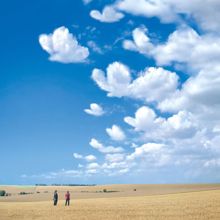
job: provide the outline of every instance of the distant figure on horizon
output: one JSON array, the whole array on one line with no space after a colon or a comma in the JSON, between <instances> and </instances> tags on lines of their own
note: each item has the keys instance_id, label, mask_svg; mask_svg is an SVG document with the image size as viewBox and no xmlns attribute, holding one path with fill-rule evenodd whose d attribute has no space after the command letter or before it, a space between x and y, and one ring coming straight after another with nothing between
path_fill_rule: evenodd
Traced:
<instances>
[{"instance_id":1,"label":"distant figure on horizon","mask_svg":"<svg viewBox=\"0 0 220 220\"><path fill-rule=\"evenodd\" d=\"M67 193L65 195L66 203L65 201L65 206L69 205L67 206L69 206L70 202L70 194L68 190Z\"/></svg>"},{"instance_id":2,"label":"distant figure on horizon","mask_svg":"<svg viewBox=\"0 0 220 220\"><path fill-rule=\"evenodd\" d=\"M58 194L56 189L54 192L53 202L54 200L54 206L56 206L58 201Z\"/></svg>"}]
</instances>

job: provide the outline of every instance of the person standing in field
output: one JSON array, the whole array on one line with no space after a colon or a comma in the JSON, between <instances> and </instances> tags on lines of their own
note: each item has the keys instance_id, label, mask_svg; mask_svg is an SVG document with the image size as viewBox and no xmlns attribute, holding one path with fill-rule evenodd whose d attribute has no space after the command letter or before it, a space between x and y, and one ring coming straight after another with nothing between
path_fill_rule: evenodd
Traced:
<instances>
[{"instance_id":1,"label":"person standing in field","mask_svg":"<svg viewBox=\"0 0 220 220\"><path fill-rule=\"evenodd\" d=\"M66 203L65 201L65 206L69 205L67 206L69 206L70 202L70 194L68 190L67 193L65 195Z\"/></svg>"},{"instance_id":2,"label":"person standing in field","mask_svg":"<svg viewBox=\"0 0 220 220\"><path fill-rule=\"evenodd\" d=\"M54 206L56 206L58 201L58 194L56 189L54 192L53 202L54 200Z\"/></svg>"}]
</instances>

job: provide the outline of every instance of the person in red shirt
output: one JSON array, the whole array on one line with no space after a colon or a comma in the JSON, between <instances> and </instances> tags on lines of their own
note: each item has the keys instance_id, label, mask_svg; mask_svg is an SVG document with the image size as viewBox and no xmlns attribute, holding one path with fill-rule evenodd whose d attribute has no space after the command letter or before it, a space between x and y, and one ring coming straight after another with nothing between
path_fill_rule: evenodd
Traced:
<instances>
[{"instance_id":1,"label":"person in red shirt","mask_svg":"<svg viewBox=\"0 0 220 220\"><path fill-rule=\"evenodd\" d=\"M70 202L70 194L68 190L67 193L65 195L66 203L65 201L65 206L69 205L67 206L69 206Z\"/></svg>"}]
</instances>

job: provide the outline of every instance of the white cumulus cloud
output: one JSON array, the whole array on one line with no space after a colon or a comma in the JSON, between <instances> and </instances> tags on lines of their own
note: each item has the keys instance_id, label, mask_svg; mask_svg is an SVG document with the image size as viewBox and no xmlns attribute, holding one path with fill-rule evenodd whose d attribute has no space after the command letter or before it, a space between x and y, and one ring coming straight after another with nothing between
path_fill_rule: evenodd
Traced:
<instances>
[{"instance_id":1,"label":"white cumulus cloud","mask_svg":"<svg viewBox=\"0 0 220 220\"><path fill-rule=\"evenodd\" d=\"M154 111L148 107L147 106L143 106L137 110L135 114L135 118L130 117L126 117L125 116L124 121L130 125L136 129L134 130L141 131L145 131L149 129L153 129L151 128L154 127L155 119L156 119L156 115Z\"/></svg>"},{"instance_id":2,"label":"white cumulus cloud","mask_svg":"<svg viewBox=\"0 0 220 220\"><path fill-rule=\"evenodd\" d=\"M85 155L85 160L89 162L92 161L96 160L97 158L93 155L87 155L86 157Z\"/></svg>"},{"instance_id":3,"label":"white cumulus cloud","mask_svg":"<svg viewBox=\"0 0 220 220\"><path fill-rule=\"evenodd\" d=\"M102 70L98 69L94 69L92 72L92 79L97 83L100 88L106 91L108 91L108 96L113 96L120 97L128 93L128 85L130 84L131 78L130 71L127 66L123 64L118 62L113 62L115 63L110 64L107 69L107 75L105 78L105 74Z\"/></svg>"},{"instance_id":4,"label":"white cumulus cloud","mask_svg":"<svg viewBox=\"0 0 220 220\"><path fill-rule=\"evenodd\" d=\"M126 137L123 131L119 126L115 125L113 125L112 128L107 128L106 131L108 135L109 135L111 139L118 141L126 140L125 139Z\"/></svg>"},{"instance_id":5,"label":"white cumulus cloud","mask_svg":"<svg viewBox=\"0 0 220 220\"><path fill-rule=\"evenodd\" d=\"M219 63L220 55L220 37L216 35L211 34L207 34L199 35L196 31L189 27L185 26L183 27L179 27L177 30L170 34L166 42L164 43L153 44L147 35L147 31L142 28L137 28L132 32L133 40L125 40L122 46L126 49L136 51L147 56L153 57L158 65L169 65L175 68L179 69L180 67L188 70L188 74L201 76L204 78L206 71L207 73L206 80L211 82L212 78L208 77L210 70L216 81L217 72L218 74L220 67ZM188 81L197 81L190 78L185 85L189 84ZM177 90L176 92L176 96L179 95Z\"/></svg>"},{"instance_id":6,"label":"white cumulus cloud","mask_svg":"<svg viewBox=\"0 0 220 220\"><path fill-rule=\"evenodd\" d=\"M106 154L105 159L107 161L112 163L116 162L120 162L124 160L125 156L125 154L118 153L116 154Z\"/></svg>"},{"instance_id":7,"label":"white cumulus cloud","mask_svg":"<svg viewBox=\"0 0 220 220\"><path fill-rule=\"evenodd\" d=\"M154 110L146 106L141 106L136 112L134 117L128 116L124 118L124 121L131 126L137 131L144 132L144 136L148 139L161 140L166 140L167 137L169 140L176 139L192 138L201 128L199 128L199 123L196 119L192 113L185 111L181 111L167 118L157 116Z\"/></svg>"},{"instance_id":8,"label":"white cumulus cloud","mask_svg":"<svg viewBox=\"0 0 220 220\"><path fill-rule=\"evenodd\" d=\"M85 109L84 111L88 114L96 116L101 116L105 113L102 107L99 105L95 103L91 103L90 105L90 109Z\"/></svg>"},{"instance_id":9,"label":"white cumulus cloud","mask_svg":"<svg viewBox=\"0 0 220 220\"><path fill-rule=\"evenodd\" d=\"M111 153L120 153L124 151L124 149L120 147L106 146L105 146L97 140L93 138L92 138L89 144L95 149L101 152L102 153L106 154Z\"/></svg>"},{"instance_id":10,"label":"white cumulus cloud","mask_svg":"<svg viewBox=\"0 0 220 220\"><path fill-rule=\"evenodd\" d=\"M153 68L155 67L147 68L144 72L140 72L137 78L132 81L131 72L128 67L123 64L118 62L114 62L108 66L106 76L102 70L98 69L94 69L92 73L92 78L102 90L107 91L108 96L122 97L122 96L134 98L143 100L148 102L159 101L174 93L178 86L178 82L179 78L176 73L166 70L162 68Z\"/></svg>"},{"instance_id":11,"label":"white cumulus cloud","mask_svg":"<svg viewBox=\"0 0 220 220\"><path fill-rule=\"evenodd\" d=\"M122 13L116 10L115 9L113 6L105 6L102 12L102 13L97 10L93 10L90 12L90 16L95 19L100 21L101 22L111 23L114 22L121 20L124 16Z\"/></svg>"},{"instance_id":12,"label":"white cumulus cloud","mask_svg":"<svg viewBox=\"0 0 220 220\"><path fill-rule=\"evenodd\" d=\"M125 40L123 41L123 45L124 49L136 51L138 51L143 54L147 54L147 52L151 51L153 48L154 47L150 39L147 35L148 31L146 27L142 26L142 27L135 28L132 32L133 40Z\"/></svg>"},{"instance_id":13,"label":"white cumulus cloud","mask_svg":"<svg viewBox=\"0 0 220 220\"><path fill-rule=\"evenodd\" d=\"M84 156L80 154L76 153L74 153L73 156L75 159L82 159L88 161L86 162L90 162L93 161L97 159L94 155L90 155Z\"/></svg>"},{"instance_id":14,"label":"white cumulus cloud","mask_svg":"<svg viewBox=\"0 0 220 220\"><path fill-rule=\"evenodd\" d=\"M76 159L82 159L83 157L81 154L75 153L74 152L73 157Z\"/></svg>"},{"instance_id":15,"label":"white cumulus cloud","mask_svg":"<svg viewBox=\"0 0 220 220\"><path fill-rule=\"evenodd\" d=\"M188 18L192 18L197 22L198 26L207 31L212 31L217 32L220 30L220 26L219 21L220 17L219 13L220 7L220 2L217 0L204 0L201 5L201 0L193 0L195 1L187 0L183 1L169 0L159 0L155 1L149 0L135 0L137 1L129 0L120 0L115 2L114 7L118 10L124 12L129 13L136 16L143 16L149 18L154 17L158 17L162 23L184 23L183 19L181 15L185 15Z\"/></svg>"},{"instance_id":16,"label":"white cumulus cloud","mask_svg":"<svg viewBox=\"0 0 220 220\"><path fill-rule=\"evenodd\" d=\"M51 34L41 34L39 37L39 42L41 46L45 51L49 53L50 57L48 58L52 61L55 61L63 63L76 63L85 62L88 56L89 56L89 52L88 48L80 45L77 40L75 36L72 35L66 27L62 26L54 30L55 31Z\"/></svg>"},{"instance_id":17,"label":"white cumulus cloud","mask_svg":"<svg viewBox=\"0 0 220 220\"><path fill-rule=\"evenodd\" d=\"M145 0L134 0L136 1L130 0L121 0L116 3L116 7L117 9L137 16L152 17L158 17L160 18L162 22L167 23L177 20L177 16L175 12L172 10L171 9L171 4L167 4L167 1L161 0L157 1Z\"/></svg>"}]
</instances>

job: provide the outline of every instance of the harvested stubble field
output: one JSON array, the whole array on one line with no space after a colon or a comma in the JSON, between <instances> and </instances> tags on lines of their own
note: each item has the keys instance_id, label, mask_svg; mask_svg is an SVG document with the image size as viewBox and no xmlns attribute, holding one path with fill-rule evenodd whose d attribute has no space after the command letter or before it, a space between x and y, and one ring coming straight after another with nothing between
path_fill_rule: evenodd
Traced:
<instances>
[{"instance_id":1,"label":"harvested stubble field","mask_svg":"<svg viewBox=\"0 0 220 220\"><path fill-rule=\"evenodd\" d=\"M128 220L132 219L145 220L157 220L168 219L176 220L180 219L193 220L220 220L220 185L216 184L214 185L116 185L102 186L80 187L35 187L31 188L4 187L0 187L0 189L4 188L13 194L9 197L0 199L0 219L3 220L31 220L29 219L50 220L55 219L62 220L66 220L70 219L75 220L111 220L109 219L119 220L123 219ZM66 190L70 190L72 198L70 207L64 207L63 195ZM52 206L52 198L54 188L58 189L60 199L57 207ZM16 195L19 190L34 193L27 195ZM108 190L116 192L102 193L103 188Z\"/></svg>"}]
</instances>

